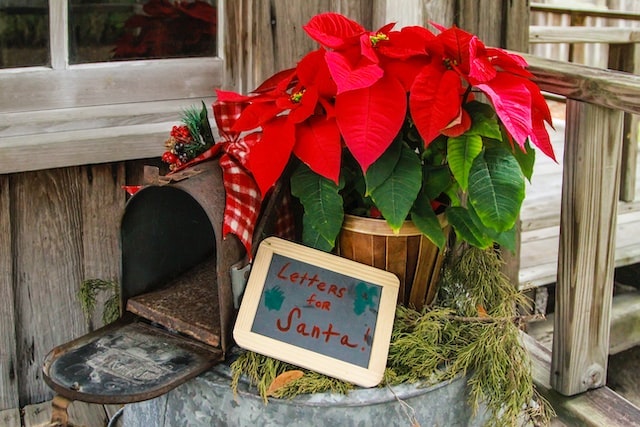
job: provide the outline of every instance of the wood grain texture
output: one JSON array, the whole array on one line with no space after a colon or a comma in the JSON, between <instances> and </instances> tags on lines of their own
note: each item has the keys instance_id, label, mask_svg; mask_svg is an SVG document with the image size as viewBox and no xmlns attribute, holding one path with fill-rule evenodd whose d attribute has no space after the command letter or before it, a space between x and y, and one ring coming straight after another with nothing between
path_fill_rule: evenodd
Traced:
<instances>
[{"instance_id":1,"label":"wood grain texture","mask_svg":"<svg viewBox=\"0 0 640 427\"><path fill-rule=\"evenodd\" d=\"M222 86L222 60L215 58L183 58L178 60L147 61L106 63L79 65L63 70L42 69L38 68L20 73L7 70L0 70L0 92L4 95L0 99L0 109L1 113L80 107L99 105L204 97L211 96L214 88Z\"/></svg>"},{"instance_id":2,"label":"wood grain texture","mask_svg":"<svg viewBox=\"0 0 640 427\"><path fill-rule=\"evenodd\" d=\"M539 2L532 2L530 6L532 12L543 12L559 14L567 14L577 16L583 16L600 17L616 19L633 20L640 20L640 14L632 11L614 10L609 10L605 8L593 7L588 7L584 2L580 3L576 2L574 6L547 4Z\"/></svg>"},{"instance_id":3,"label":"wood grain texture","mask_svg":"<svg viewBox=\"0 0 640 427\"><path fill-rule=\"evenodd\" d=\"M501 47L520 52L527 52L529 47L529 37L530 13L528 0L503 2L503 24L505 27L503 30Z\"/></svg>"},{"instance_id":4,"label":"wood grain texture","mask_svg":"<svg viewBox=\"0 0 640 427\"><path fill-rule=\"evenodd\" d=\"M526 54L522 54L529 64L529 69L534 75L533 79L542 90L567 97L567 98L632 113L640 114L640 76L569 63L541 58Z\"/></svg>"},{"instance_id":5,"label":"wood grain texture","mask_svg":"<svg viewBox=\"0 0 640 427\"><path fill-rule=\"evenodd\" d=\"M4 427L21 427L20 411L17 407L12 409L0 410L0 424Z\"/></svg>"},{"instance_id":6,"label":"wood grain texture","mask_svg":"<svg viewBox=\"0 0 640 427\"><path fill-rule=\"evenodd\" d=\"M558 265L558 274L553 361L551 382L556 390L565 395L572 395L605 385L609 340L609 323L613 285L616 216L617 212L617 197L619 188L620 140L622 128L622 112L580 102L567 101L567 131L564 162L564 172Z\"/></svg>"},{"instance_id":7,"label":"wood grain texture","mask_svg":"<svg viewBox=\"0 0 640 427\"><path fill-rule=\"evenodd\" d=\"M0 410L18 408L17 358L16 354L14 293L11 220L11 204L9 188L10 182L9 176L0 175L0 302Z\"/></svg>"},{"instance_id":8,"label":"wood grain texture","mask_svg":"<svg viewBox=\"0 0 640 427\"><path fill-rule=\"evenodd\" d=\"M82 280L97 279L118 281L120 274L120 262L121 258L120 243L120 223L126 199L126 193L121 187L126 184L124 163L112 163L114 164L84 166L79 169L79 175L82 206L81 210L82 234L82 263L83 273ZM103 325L101 310L97 310L89 320L88 329L92 330ZM104 302L109 295L103 293L98 296L97 307L103 307ZM79 282L75 287L75 291L79 291Z\"/></svg>"},{"instance_id":9,"label":"wood grain texture","mask_svg":"<svg viewBox=\"0 0 640 427\"><path fill-rule=\"evenodd\" d=\"M529 29L530 33L529 40L530 43L597 43L620 44L640 41L640 31L636 31L630 28L594 27L567 27L545 26L531 26Z\"/></svg>"},{"instance_id":10,"label":"wood grain texture","mask_svg":"<svg viewBox=\"0 0 640 427\"><path fill-rule=\"evenodd\" d=\"M41 370L43 358L54 347L81 335L86 332L85 322L76 295L79 284L83 276L82 265L82 200L78 167L12 175L11 194L16 214L12 216L13 227L15 231L14 244L16 319L18 374L20 404L48 400L53 392L43 383ZM90 248L97 252L101 248Z\"/></svg>"},{"instance_id":11,"label":"wood grain texture","mask_svg":"<svg viewBox=\"0 0 640 427\"><path fill-rule=\"evenodd\" d=\"M107 413L103 405L93 404L77 401L73 401L68 408L69 422L76 426L93 427L103 427L108 423ZM51 402L44 402L37 404L29 405L24 408L24 427L42 427L50 422L52 413Z\"/></svg>"},{"instance_id":12,"label":"wood grain texture","mask_svg":"<svg viewBox=\"0 0 640 427\"><path fill-rule=\"evenodd\" d=\"M620 200L629 202L634 200L636 188L636 177L638 150L638 127L640 124L640 117L636 115L625 113L623 134L622 151ZM612 69L628 72L636 75L640 74L640 44L631 43L619 45L610 46L609 51L608 66Z\"/></svg>"},{"instance_id":13,"label":"wood grain texture","mask_svg":"<svg viewBox=\"0 0 640 427\"><path fill-rule=\"evenodd\" d=\"M503 3L507 3L500 0L458 0L458 10L459 14L457 24L463 29L476 35L486 46L503 47L504 39Z\"/></svg>"}]
</instances>

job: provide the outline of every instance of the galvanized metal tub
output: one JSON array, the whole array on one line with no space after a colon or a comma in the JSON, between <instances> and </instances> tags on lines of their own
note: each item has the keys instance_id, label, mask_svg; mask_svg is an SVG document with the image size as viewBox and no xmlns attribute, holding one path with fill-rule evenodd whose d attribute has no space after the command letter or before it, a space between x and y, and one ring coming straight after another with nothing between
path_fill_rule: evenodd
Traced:
<instances>
[{"instance_id":1,"label":"galvanized metal tub","mask_svg":"<svg viewBox=\"0 0 640 427\"><path fill-rule=\"evenodd\" d=\"M357 389L346 395L326 393L299 396L290 400L270 399L266 405L254 388L242 381L237 396L233 395L230 383L230 371L227 364L221 364L168 393L155 399L126 405L123 417L124 425L169 427L178 426L249 426L253 427L274 426L342 426L346 427L393 426L412 426L412 415L420 426L482 426L485 420L484 413L473 416L471 407L467 403L467 392L466 379L461 377L427 387L405 384L392 387L368 389Z\"/></svg>"}]
</instances>

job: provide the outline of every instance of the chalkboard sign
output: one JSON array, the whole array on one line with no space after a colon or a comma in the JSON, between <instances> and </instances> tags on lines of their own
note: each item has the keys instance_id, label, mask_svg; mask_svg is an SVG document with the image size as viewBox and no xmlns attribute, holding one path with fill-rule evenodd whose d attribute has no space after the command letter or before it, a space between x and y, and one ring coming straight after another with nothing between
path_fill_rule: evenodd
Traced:
<instances>
[{"instance_id":1,"label":"chalkboard sign","mask_svg":"<svg viewBox=\"0 0 640 427\"><path fill-rule=\"evenodd\" d=\"M264 240L259 247L240 308L234 331L234 338L241 347L365 387L375 386L381 381L384 373L393 323L399 285L399 279L392 273L271 236Z\"/></svg>"}]
</instances>

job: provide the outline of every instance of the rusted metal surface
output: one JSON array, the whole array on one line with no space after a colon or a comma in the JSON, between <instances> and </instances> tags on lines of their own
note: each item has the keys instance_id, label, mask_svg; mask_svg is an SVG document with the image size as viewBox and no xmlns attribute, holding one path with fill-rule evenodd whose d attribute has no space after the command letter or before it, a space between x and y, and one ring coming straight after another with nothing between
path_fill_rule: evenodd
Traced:
<instances>
[{"instance_id":1,"label":"rusted metal surface","mask_svg":"<svg viewBox=\"0 0 640 427\"><path fill-rule=\"evenodd\" d=\"M220 325L219 308L216 281L216 258L212 258L170 282L163 289L134 297L129 299L127 303L127 310L149 320L157 323L167 328L189 336L215 347L220 345Z\"/></svg>"},{"instance_id":2,"label":"rusted metal surface","mask_svg":"<svg viewBox=\"0 0 640 427\"><path fill-rule=\"evenodd\" d=\"M145 187L136 193L128 203L123 216L121 228L122 254L122 294L125 306L130 298L157 290L169 280L183 274L189 269L211 257L215 260L214 271L216 278L219 327L219 345L224 352L230 347L233 322L236 312L234 307L230 273L231 266L244 258L244 249L236 237L230 234L223 238L222 229L225 201L225 193L219 163L215 160L195 165L189 178L166 185ZM185 305L187 312L193 307Z\"/></svg>"},{"instance_id":3,"label":"rusted metal surface","mask_svg":"<svg viewBox=\"0 0 640 427\"><path fill-rule=\"evenodd\" d=\"M57 393L67 399L106 404L127 403L149 399L163 394L208 369L223 359L222 351L191 339L173 334L139 321L133 321L125 317L120 321L56 348L46 357L43 369L45 381Z\"/></svg>"}]
</instances>

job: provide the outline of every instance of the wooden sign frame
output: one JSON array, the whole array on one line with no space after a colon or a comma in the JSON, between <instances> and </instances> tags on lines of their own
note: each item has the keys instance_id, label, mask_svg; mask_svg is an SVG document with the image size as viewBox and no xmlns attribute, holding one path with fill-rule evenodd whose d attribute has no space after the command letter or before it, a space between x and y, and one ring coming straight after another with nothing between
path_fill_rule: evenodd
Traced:
<instances>
[{"instance_id":1,"label":"wooden sign frame","mask_svg":"<svg viewBox=\"0 0 640 427\"><path fill-rule=\"evenodd\" d=\"M275 237L269 237L261 242L251 271L234 330L234 338L240 347L365 387L373 387L380 383L384 375L395 314L400 279L392 273ZM281 295L289 295L287 303L304 301L304 304L292 304L287 314L280 310L286 298ZM269 296L273 296L275 290L280 297L279 305L267 304ZM317 323L305 323L307 316L315 316ZM364 330L360 333L342 334L345 330L359 330ZM283 337L292 338L288 343ZM323 348L314 350L314 345Z\"/></svg>"}]
</instances>

